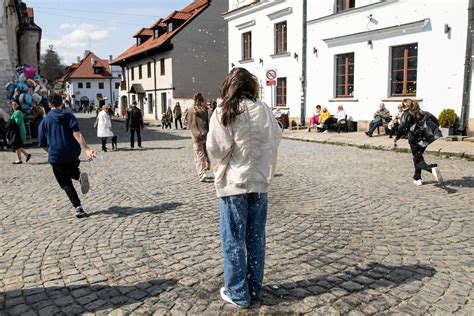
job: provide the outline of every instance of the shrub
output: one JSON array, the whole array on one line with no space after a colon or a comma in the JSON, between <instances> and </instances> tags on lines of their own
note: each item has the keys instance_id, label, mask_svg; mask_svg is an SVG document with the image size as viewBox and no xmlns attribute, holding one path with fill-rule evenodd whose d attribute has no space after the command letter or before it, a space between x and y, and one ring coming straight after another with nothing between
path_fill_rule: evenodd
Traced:
<instances>
[{"instance_id":1,"label":"shrub","mask_svg":"<svg viewBox=\"0 0 474 316\"><path fill-rule=\"evenodd\" d=\"M445 128L449 128L453 127L456 123L458 118L454 110L452 109L444 109L440 114L438 119L439 121L440 127Z\"/></svg>"}]
</instances>

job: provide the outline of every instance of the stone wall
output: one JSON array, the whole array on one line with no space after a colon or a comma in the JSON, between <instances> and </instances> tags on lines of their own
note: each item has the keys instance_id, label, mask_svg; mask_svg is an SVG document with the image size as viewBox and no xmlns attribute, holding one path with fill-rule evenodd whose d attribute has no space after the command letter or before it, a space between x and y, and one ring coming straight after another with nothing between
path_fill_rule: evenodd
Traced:
<instances>
[{"instance_id":1,"label":"stone wall","mask_svg":"<svg viewBox=\"0 0 474 316\"><path fill-rule=\"evenodd\" d=\"M16 31L19 25L19 21L16 12L13 0L0 0L0 108L7 108L8 106L5 96L5 91L4 87L9 80L13 71L14 66L18 63L18 55L17 53L18 49L17 44Z\"/></svg>"}]
</instances>

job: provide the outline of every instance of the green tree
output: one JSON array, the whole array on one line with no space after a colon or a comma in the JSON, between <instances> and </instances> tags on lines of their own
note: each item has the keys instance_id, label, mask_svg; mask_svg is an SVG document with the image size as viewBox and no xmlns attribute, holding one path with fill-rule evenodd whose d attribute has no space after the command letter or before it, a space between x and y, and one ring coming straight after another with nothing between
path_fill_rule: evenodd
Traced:
<instances>
[{"instance_id":1,"label":"green tree","mask_svg":"<svg viewBox=\"0 0 474 316\"><path fill-rule=\"evenodd\" d=\"M66 71L66 66L61 63L61 59L59 55L55 50L53 45L50 45L44 54L41 55L40 68L41 75L46 78L51 82L53 82L59 79L65 75Z\"/></svg>"}]
</instances>

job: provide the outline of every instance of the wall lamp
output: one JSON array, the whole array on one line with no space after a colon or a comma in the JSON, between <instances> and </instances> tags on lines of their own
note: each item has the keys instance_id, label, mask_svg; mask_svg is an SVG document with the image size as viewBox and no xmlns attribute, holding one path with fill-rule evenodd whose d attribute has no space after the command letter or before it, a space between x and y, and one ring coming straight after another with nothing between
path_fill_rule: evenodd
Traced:
<instances>
[{"instance_id":1,"label":"wall lamp","mask_svg":"<svg viewBox=\"0 0 474 316\"><path fill-rule=\"evenodd\" d=\"M373 48L373 44L372 40L368 40L367 44L370 45L371 50Z\"/></svg>"},{"instance_id":2,"label":"wall lamp","mask_svg":"<svg viewBox=\"0 0 474 316\"><path fill-rule=\"evenodd\" d=\"M260 58L259 61L260 64L264 64L262 63L264 62L262 58Z\"/></svg>"},{"instance_id":3,"label":"wall lamp","mask_svg":"<svg viewBox=\"0 0 474 316\"><path fill-rule=\"evenodd\" d=\"M296 53L294 53L294 58L297 59L298 59L299 55Z\"/></svg>"},{"instance_id":4,"label":"wall lamp","mask_svg":"<svg viewBox=\"0 0 474 316\"><path fill-rule=\"evenodd\" d=\"M231 63L231 67L234 68L235 66L235 64L233 63Z\"/></svg>"},{"instance_id":5,"label":"wall lamp","mask_svg":"<svg viewBox=\"0 0 474 316\"><path fill-rule=\"evenodd\" d=\"M318 49L315 47L313 47L313 52L316 56L318 52Z\"/></svg>"},{"instance_id":6,"label":"wall lamp","mask_svg":"<svg viewBox=\"0 0 474 316\"><path fill-rule=\"evenodd\" d=\"M445 24L444 29L444 33L447 34L450 32L451 32L451 27L447 24Z\"/></svg>"}]
</instances>

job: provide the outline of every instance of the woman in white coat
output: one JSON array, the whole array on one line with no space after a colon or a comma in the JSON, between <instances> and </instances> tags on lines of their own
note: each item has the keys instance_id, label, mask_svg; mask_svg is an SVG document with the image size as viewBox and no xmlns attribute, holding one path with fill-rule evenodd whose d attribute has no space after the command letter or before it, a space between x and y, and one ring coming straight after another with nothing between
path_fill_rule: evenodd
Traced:
<instances>
[{"instance_id":1,"label":"woman in white coat","mask_svg":"<svg viewBox=\"0 0 474 316\"><path fill-rule=\"evenodd\" d=\"M102 151L107 152L106 144L107 142L107 137L111 137L115 136L112 130L112 126L111 119L108 113L108 108L106 105L102 106L102 111L100 111L96 120L97 130L97 137L101 138L102 144Z\"/></svg>"}]
</instances>

